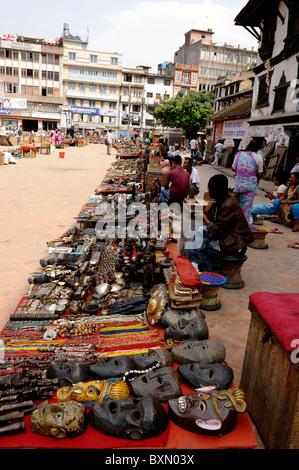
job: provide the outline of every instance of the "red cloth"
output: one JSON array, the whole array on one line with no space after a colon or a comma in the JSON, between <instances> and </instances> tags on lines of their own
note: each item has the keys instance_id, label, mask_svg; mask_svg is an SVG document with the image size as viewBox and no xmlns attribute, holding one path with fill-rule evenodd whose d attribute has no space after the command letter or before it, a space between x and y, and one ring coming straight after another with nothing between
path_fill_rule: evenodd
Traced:
<instances>
[{"instance_id":1,"label":"red cloth","mask_svg":"<svg viewBox=\"0 0 299 470\"><path fill-rule=\"evenodd\" d=\"M25 145L27 146L22 146L22 150L28 152L26 151L32 150L37 151L37 147L35 146L29 145Z\"/></svg>"},{"instance_id":2,"label":"red cloth","mask_svg":"<svg viewBox=\"0 0 299 470\"><path fill-rule=\"evenodd\" d=\"M177 256L177 257L173 259L173 262L177 268L178 274L182 283L185 287L194 288L195 288L201 284L200 276L192 264L189 260L189 259L183 256Z\"/></svg>"},{"instance_id":3,"label":"red cloth","mask_svg":"<svg viewBox=\"0 0 299 470\"><path fill-rule=\"evenodd\" d=\"M290 352L298 347L293 340L299 339L299 294L284 294L264 292L258 292L248 296L251 302L272 332L287 352Z\"/></svg>"}]
</instances>

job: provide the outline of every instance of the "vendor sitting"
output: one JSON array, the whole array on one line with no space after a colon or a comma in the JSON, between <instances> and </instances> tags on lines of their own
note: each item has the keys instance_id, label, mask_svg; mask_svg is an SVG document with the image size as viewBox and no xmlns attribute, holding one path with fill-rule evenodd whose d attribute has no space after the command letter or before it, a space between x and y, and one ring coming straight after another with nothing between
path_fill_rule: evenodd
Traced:
<instances>
[{"instance_id":1,"label":"vendor sitting","mask_svg":"<svg viewBox=\"0 0 299 470\"><path fill-rule=\"evenodd\" d=\"M254 222L258 217L256 216L263 215L274 215L277 211L274 206L273 202L276 198L278 200L284 193L286 189L285 183L287 178L282 174L277 174L273 176L273 182L275 187L273 192L265 189L265 197L271 201L265 203L253 205L251 210L251 214Z\"/></svg>"},{"instance_id":2,"label":"vendor sitting","mask_svg":"<svg viewBox=\"0 0 299 470\"><path fill-rule=\"evenodd\" d=\"M203 220L205 225L200 227L194 238L192 243L194 247L189 250L189 258L194 267L199 271L207 271L212 272L212 268L207 256L209 252L224 256L229 256L233 258L240 259L244 258L247 247L254 239L247 221L241 208L236 198L229 195L228 188L228 178L222 174L217 174L210 178L208 185L209 196L213 199L206 207L203 214Z\"/></svg>"},{"instance_id":3,"label":"vendor sitting","mask_svg":"<svg viewBox=\"0 0 299 470\"><path fill-rule=\"evenodd\" d=\"M183 167L189 174L188 198L192 198L192 199L199 193L200 189L200 180L198 172L192 165L192 157L186 157L184 160Z\"/></svg>"},{"instance_id":4,"label":"vendor sitting","mask_svg":"<svg viewBox=\"0 0 299 470\"><path fill-rule=\"evenodd\" d=\"M290 173L289 184L283 194L279 199L275 199L273 203L274 210L277 215L277 219L272 219L271 222L282 224L285 220L286 216L294 221L294 225L293 232L299 232L299 172Z\"/></svg>"}]
</instances>

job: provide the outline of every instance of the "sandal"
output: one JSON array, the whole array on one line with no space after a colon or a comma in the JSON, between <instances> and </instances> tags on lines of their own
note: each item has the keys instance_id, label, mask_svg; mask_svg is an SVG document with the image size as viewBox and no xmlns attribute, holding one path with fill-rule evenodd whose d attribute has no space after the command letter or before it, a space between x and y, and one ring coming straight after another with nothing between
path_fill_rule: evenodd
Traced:
<instances>
[{"instance_id":1,"label":"sandal","mask_svg":"<svg viewBox=\"0 0 299 470\"><path fill-rule=\"evenodd\" d=\"M293 227L292 232L299 232L299 229L298 228L294 228Z\"/></svg>"},{"instance_id":2,"label":"sandal","mask_svg":"<svg viewBox=\"0 0 299 470\"><path fill-rule=\"evenodd\" d=\"M299 243L295 243L293 244L288 244L288 247L299 249Z\"/></svg>"},{"instance_id":3,"label":"sandal","mask_svg":"<svg viewBox=\"0 0 299 470\"><path fill-rule=\"evenodd\" d=\"M282 226L283 222L279 221L276 219L270 219L270 222L278 224L281 224Z\"/></svg>"}]
</instances>

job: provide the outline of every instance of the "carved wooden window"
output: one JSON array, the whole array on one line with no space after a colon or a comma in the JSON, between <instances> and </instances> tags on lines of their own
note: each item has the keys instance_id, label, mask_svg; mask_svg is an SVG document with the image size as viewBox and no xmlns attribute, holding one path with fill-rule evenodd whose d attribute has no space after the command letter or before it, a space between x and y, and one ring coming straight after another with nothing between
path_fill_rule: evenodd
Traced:
<instances>
[{"instance_id":1,"label":"carved wooden window","mask_svg":"<svg viewBox=\"0 0 299 470\"><path fill-rule=\"evenodd\" d=\"M283 72L278 86L274 88L275 96L273 108L273 113L280 112L284 112L287 94L287 90L291 82L287 82L286 79L284 72Z\"/></svg>"},{"instance_id":2,"label":"carved wooden window","mask_svg":"<svg viewBox=\"0 0 299 470\"><path fill-rule=\"evenodd\" d=\"M270 83L267 83L267 74L264 74L259 80L259 86L257 102L257 107L264 107L269 106L269 93ZM270 75L269 77L269 82L270 80Z\"/></svg>"}]
</instances>

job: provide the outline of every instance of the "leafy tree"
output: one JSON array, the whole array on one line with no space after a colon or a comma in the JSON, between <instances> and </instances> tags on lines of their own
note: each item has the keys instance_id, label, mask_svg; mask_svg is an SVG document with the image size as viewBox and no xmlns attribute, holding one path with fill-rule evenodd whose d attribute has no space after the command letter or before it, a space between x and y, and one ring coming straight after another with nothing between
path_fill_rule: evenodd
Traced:
<instances>
[{"instance_id":1,"label":"leafy tree","mask_svg":"<svg viewBox=\"0 0 299 470\"><path fill-rule=\"evenodd\" d=\"M156 120L166 127L183 129L188 139L196 137L197 132L205 129L209 122L210 116L213 114L214 110L213 106L215 98L214 92L204 93L200 91L192 91L187 94L183 92L178 93L175 98L162 100L161 105L152 112L152 113Z\"/></svg>"}]
</instances>

